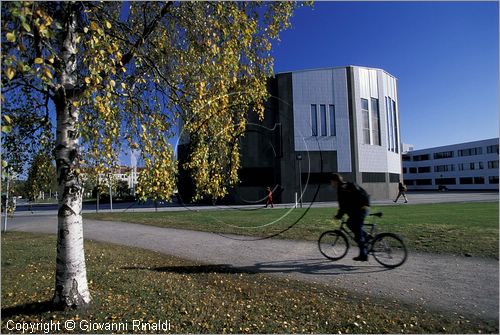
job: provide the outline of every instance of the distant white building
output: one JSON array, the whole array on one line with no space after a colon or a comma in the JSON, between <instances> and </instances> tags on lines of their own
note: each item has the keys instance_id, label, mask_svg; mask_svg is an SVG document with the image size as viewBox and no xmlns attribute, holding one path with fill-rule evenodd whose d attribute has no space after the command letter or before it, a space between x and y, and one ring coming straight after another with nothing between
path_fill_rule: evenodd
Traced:
<instances>
[{"instance_id":1,"label":"distant white building","mask_svg":"<svg viewBox=\"0 0 500 335\"><path fill-rule=\"evenodd\" d=\"M135 194L135 191L138 180L138 172L143 169L137 167L137 163L140 156L140 150L131 150L130 157L130 167L126 166L121 166L114 170L112 174L112 180L126 182L131 192L131 194ZM100 174L99 177L100 182L107 184L110 176L104 174Z\"/></svg>"},{"instance_id":2,"label":"distant white building","mask_svg":"<svg viewBox=\"0 0 500 335\"><path fill-rule=\"evenodd\" d=\"M411 190L425 190L443 188L454 190L499 190L499 138L495 138L485 140L470 142L425 149L410 151L403 155L403 174L406 186Z\"/></svg>"},{"instance_id":3,"label":"distant white building","mask_svg":"<svg viewBox=\"0 0 500 335\"><path fill-rule=\"evenodd\" d=\"M115 182L120 182L118 181L126 182L131 194L135 195L136 188L138 181L138 177L139 173L143 168L137 166L138 161L140 156L140 150L131 150L130 166L123 166L123 165L113 169L110 173L106 174L102 173L98 175L98 181L100 185L109 186L110 181ZM91 190L85 190L85 194L88 198L92 195ZM87 174L85 173L81 175L83 179L87 179Z\"/></svg>"}]
</instances>

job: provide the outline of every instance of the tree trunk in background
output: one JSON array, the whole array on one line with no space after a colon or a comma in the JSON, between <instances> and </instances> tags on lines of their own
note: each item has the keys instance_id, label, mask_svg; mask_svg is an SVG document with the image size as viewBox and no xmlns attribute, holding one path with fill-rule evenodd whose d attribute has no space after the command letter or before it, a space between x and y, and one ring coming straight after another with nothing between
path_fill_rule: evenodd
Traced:
<instances>
[{"instance_id":1,"label":"tree trunk in background","mask_svg":"<svg viewBox=\"0 0 500 335\"><path fill-rule=\"evenodd\" d=\"M58 81L60 85L57 90L54 100L57 113L57 127L55 152L59 194L58 229L55 294L53 300L56 305L65 308L79 308L87 306L91 300L87 282L83 240L82 210L83 190L80 178L75 170L78 162L78 136L76 128L79 116L79 109L73 105L75 84L77 79L77 64L76 59L77 47L76 38L77 6L73 3L63 3L64 13L66 19L61 43L62 47L60 71Z\"/></svg>"}]
</instances>

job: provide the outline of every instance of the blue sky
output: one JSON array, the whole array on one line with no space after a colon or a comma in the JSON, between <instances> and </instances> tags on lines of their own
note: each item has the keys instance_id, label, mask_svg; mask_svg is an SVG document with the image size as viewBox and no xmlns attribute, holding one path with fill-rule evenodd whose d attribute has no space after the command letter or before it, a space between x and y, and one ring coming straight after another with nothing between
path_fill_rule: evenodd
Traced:
<instances>
[{"instance_id":1,"label":"blue sky","mask_svg":"<svg viewBox=\"0 0 500 335\"><path fill-rule=\"evenodd\" d=\"M402 142L414 145L418 149L483 139L498 137L499 123L498 115L499 109L499 61L498 57L499 41L498 2L316 2L313 7L305 7L297 9L292 20L292 28L282 33L281 42L274 45L275 73L304 69L353 65L381 68L398 78L399 100Z\"/></svg>"}]
</instances>

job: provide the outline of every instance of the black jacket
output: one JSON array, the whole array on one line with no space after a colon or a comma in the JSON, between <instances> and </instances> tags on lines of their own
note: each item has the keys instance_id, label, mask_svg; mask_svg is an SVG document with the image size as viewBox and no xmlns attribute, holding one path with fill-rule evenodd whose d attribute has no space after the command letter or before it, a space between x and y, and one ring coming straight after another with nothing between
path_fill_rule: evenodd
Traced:
<instances>
[{"instance_id":1,"label":"black jacket","mask_svg":"<svg viewBox=\"0 0 500 335\"><path fill-rule=\"evenodd\" d=\"M353 213L360 211L362 207L369 206L369 202L360 194L359 186L350 182L338 183L337 193L338 197L339 209L337 216L341 216L345 214L351 215Z\"/></svg>"}]
</instances>

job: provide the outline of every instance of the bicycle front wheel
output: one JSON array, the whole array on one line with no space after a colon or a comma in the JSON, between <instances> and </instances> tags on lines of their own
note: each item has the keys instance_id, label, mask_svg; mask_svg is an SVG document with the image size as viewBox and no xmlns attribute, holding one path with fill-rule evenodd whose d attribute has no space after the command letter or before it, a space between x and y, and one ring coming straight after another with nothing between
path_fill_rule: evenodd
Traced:
<instances>
[{"instance_id":1,"label":"bicycle front wheel","mask_svg":"<svg viewBox=\"0 0 500 335\"><path fill-rule=\"evenodd\" d=\"M376 261L382 265L389 268L394 268L402 265L406 261L407 257L407 249L405 244L402 238L395 234L391 233L383 233L375 236L375 238L372 244L371 251Z\"/></svg>"},{"instance_id":2,"label":"bicycle front wheel","mask_svg":"<svg viewBox=\"0 0 500 335\"><path fill-rule=\"evenodd\" d=\"M349 247L349 243L347 238L345 234L339 230L332 231L327 231L322 234L318 240L318 246L321 253L327 258L331 260L338 260L342 258L347 254Z\"/></svg>"}]
</instances>

